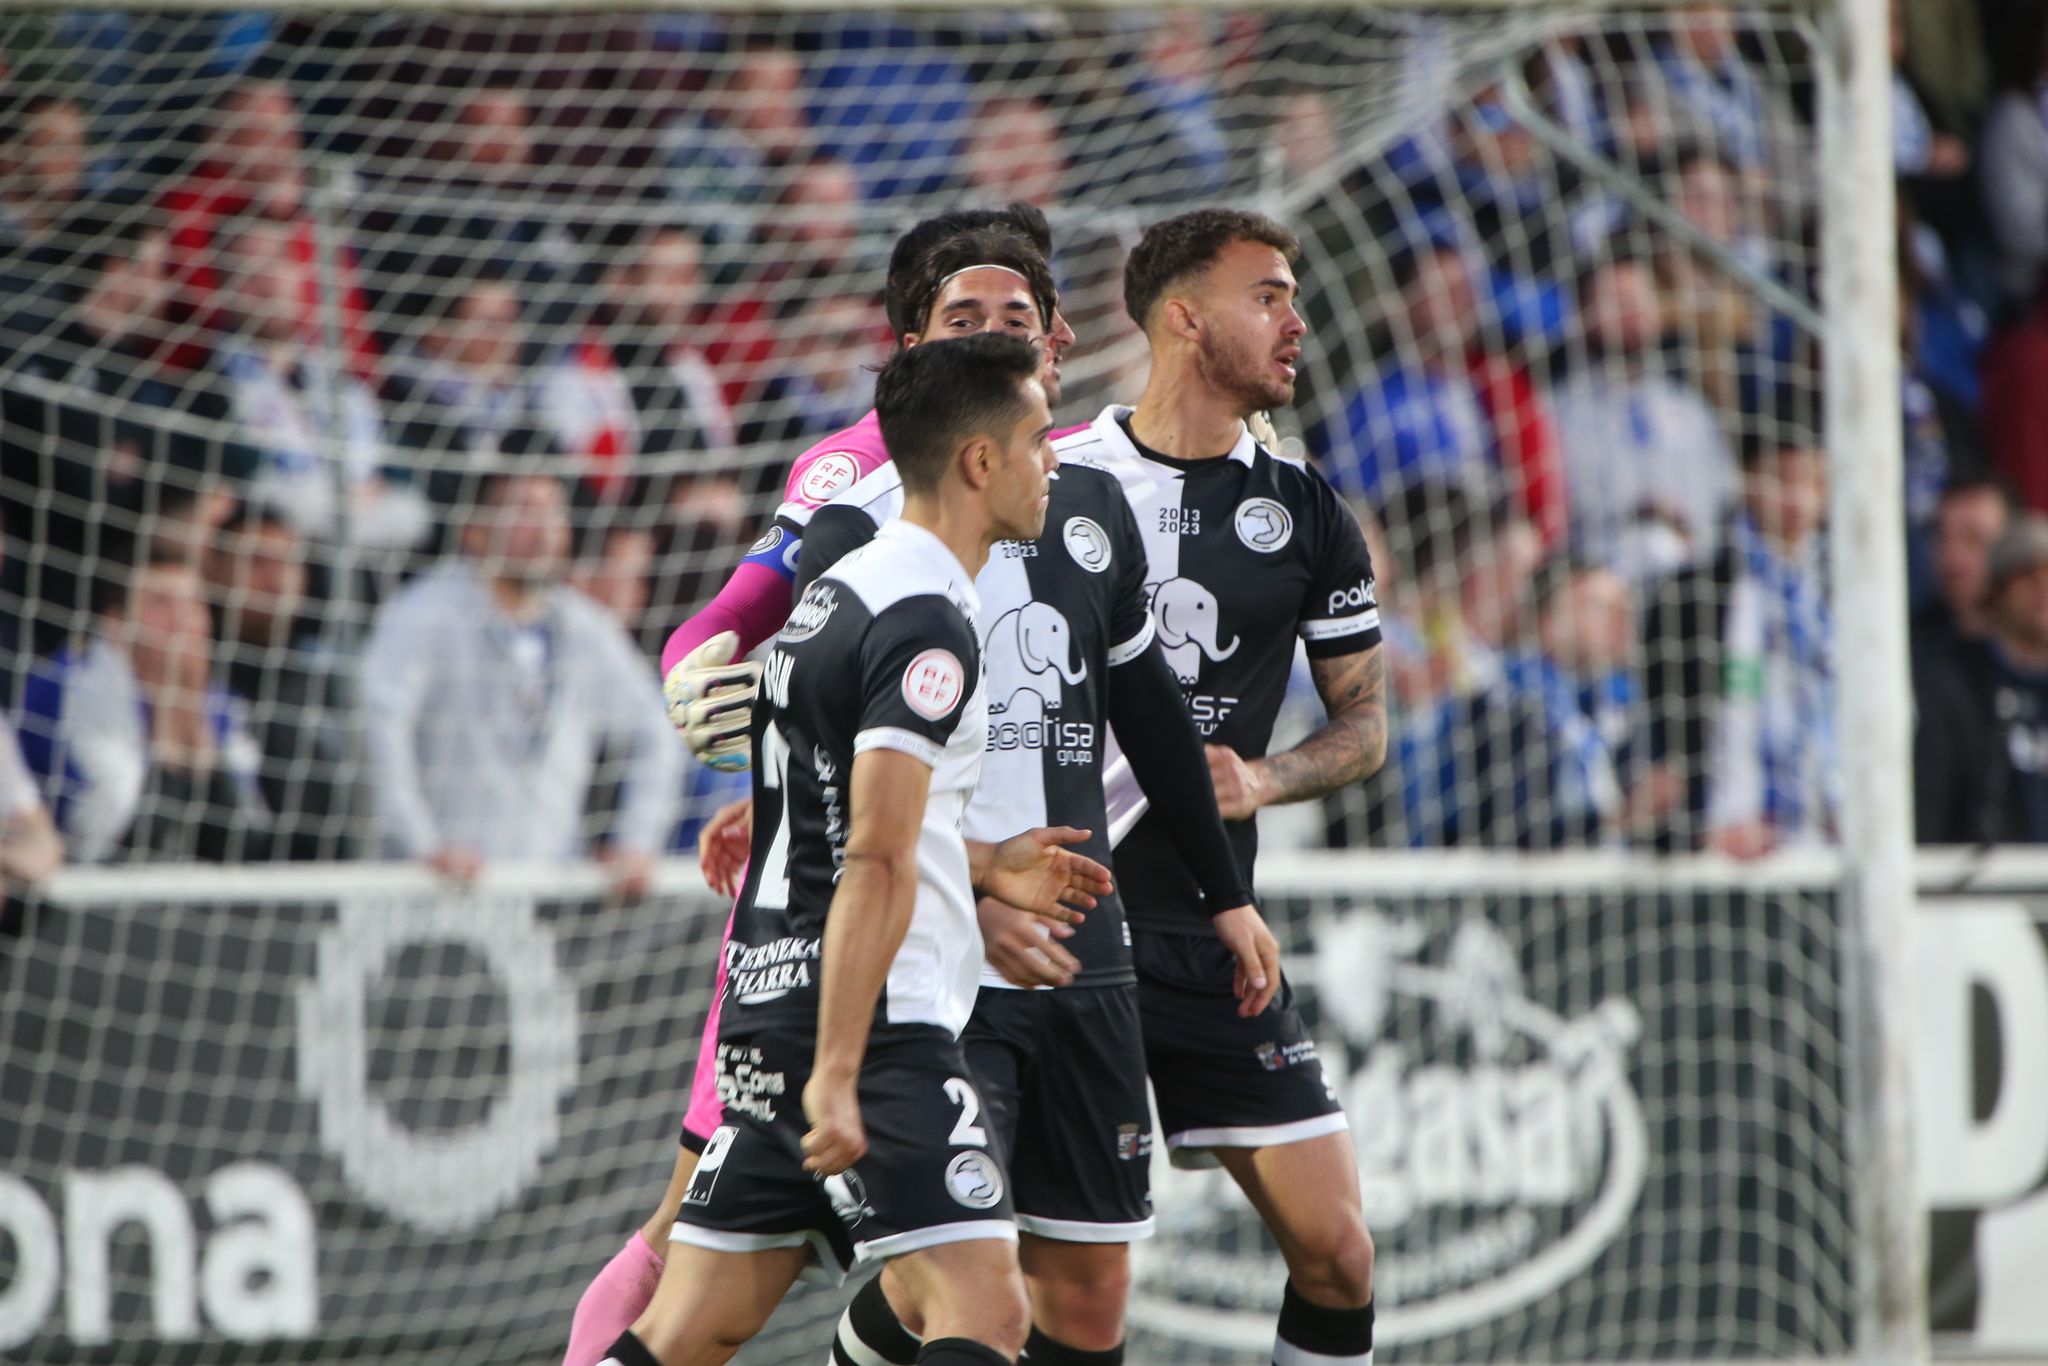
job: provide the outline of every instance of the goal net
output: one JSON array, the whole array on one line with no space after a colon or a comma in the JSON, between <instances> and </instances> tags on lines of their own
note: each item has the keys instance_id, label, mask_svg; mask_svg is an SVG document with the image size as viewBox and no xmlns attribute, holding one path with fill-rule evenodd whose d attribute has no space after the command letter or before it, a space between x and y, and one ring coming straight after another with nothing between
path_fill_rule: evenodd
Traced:
<instances>
[{"instance_id":1,"label":"goal net","mask_svg":"<svg viewBox=\"0 0 2048 1366\"><path fill-rule=\"evenodd\" d=\"M1870 1010L1888 818L1867 682L1835 667L1846 640L1886 662L1883 488L1837 518L1854 447L1888 487L1884 340L1843 311L1891 286L1832 250L1865 211L1821 167L1858 162L1844 33L1869 35L1825 6L1554 4L655 12L563 8L16 11L0 17L0 700L76 861L146 867L69 875L0 940L0 1344L33 1360L555 1359L577 1290L659 1194L705 998L718 909L674 866L664 896L632 915L588 906L597 875L579 865L458 897L376 859L413 855L386 770L395 736L364 646L423 577L475 572L488 474L555 475L572 535L559 573L635 644L649 697L666 632L716 591L781 497L793 456L863 415L890 342L879 289L895 235L938 209L1028 199L1050 217L1063 310L1077 334L1058 417L1072 425L1143 389L1146 347L1120 307L1122 259L1147 224L1202 202L1259 207L1296 231L1307 346L1296 404L1273 415L1283 453L1315 464L1354 505L1374 549L1397 737L1384 772L1352 792L1264 817L1272 902L1353 1120L1380 1252L1379 1308L1388 1361L1848 1357L1917 1315L1910 1246L1874 1223L1895 1074ZM1160 1172L1161 1237L1140 1253L1133 1360L1234 1361L1263 1350L1282 1269L1239 1198L1210 1177ZM653 765L624 723L592 737L547 844L572 858L650 830L675 854L742 784ZM1656 860L1752 840L1812 854L1785 877L1694 878ZM541 724L554 662L507 632L507 724ZM798 1299L745 1360L788 1361L821 1350L832 1298ZM1584 854L1528 886L1456 880L1474 850ZM483 693L453 682L405 722L425 743ZM467 678L450 642L427 633L401 655L422 677ZM1732 605L1716 585L1780 569L1768 611ZM1283 736L1321 717L1304 667ZM1443 872L1384 883L1386 850ZM201 871L192 861L315 867Z\"/></svg>"}]
</instances>

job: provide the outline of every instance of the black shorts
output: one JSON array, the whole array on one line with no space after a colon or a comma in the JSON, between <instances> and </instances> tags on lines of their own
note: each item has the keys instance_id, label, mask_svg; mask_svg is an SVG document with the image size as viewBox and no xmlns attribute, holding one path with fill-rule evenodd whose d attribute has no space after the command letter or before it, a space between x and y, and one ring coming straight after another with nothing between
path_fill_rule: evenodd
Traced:
<instances>
[{"instance_id":1,"label":"black shorts","mask_svg":"<svg viewBox=\"0 0 2048 1366\"><path fill-rule=\"evenodd\" d=\"M983 986L961 1042L1009 1164L1018 1228L1040 1236L1069 1242L1122 1243L1150 1236L1153 1230L1149 1175L1152 1132L1146 1099L1143 1044L1134 985L1016 990Z\"/></svg>"},{"instance_id":2,"label":"black shorts","mask_svg":"<svg viewBox=\"0 0 2048 1366\"><path fill-rule=\"evenodd\" d=\"M1284 977L1280 991L1264 1012L1250 1019L1239 1018L1233 988L1235 956L1215 937L1136 930L1133 947L1147 1066L1172 1162L1183 1167L1215 1165L1210 1149L1274 1147L1348 1129L1347 1121Z\"/></svg>"},{"instance_id":3,"label":"black shorts","mask_svg":"<svg viewBox=\"0 0 2048 1366\"><path fill-rule=\"evenodd\" d=\"M868 1152L845 1174L821 1180L803 1171L802 1138L808 1128L800 1100L813 1058L815 1042L807 1030L771 1029L721 1037L716 1056L726 1121L711 1135L682 1201L671 1241L730 1253L810 1245L827 1280L839 1280L856 1262L882 1259L948 1242L1016 1238L1008 1182L960 1046L945 1030L934 1026L877 1026L871 1036L857 1086Z\"/></svg>"}]
</instances>

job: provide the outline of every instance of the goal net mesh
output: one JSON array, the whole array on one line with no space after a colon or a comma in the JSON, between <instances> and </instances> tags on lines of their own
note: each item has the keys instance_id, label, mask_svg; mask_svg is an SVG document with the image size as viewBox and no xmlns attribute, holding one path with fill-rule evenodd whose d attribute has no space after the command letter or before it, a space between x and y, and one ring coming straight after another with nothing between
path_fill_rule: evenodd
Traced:
<instances>
[{"instance_id":1,"label":"goal net mesh","mask_svg":"<svg viewBox=\"0 0 2048 1366\"><path fill-rule=\"evenodd\" d=\"M863 415L890 344L878 292L895 235L937 209L1029 198L1050 215L1063 310L1078 334L1058 418L1073 425L1142 390L1146 347L1120 307L1122 259L1146 224L1203 202L1260 207L1297 231L1307 354L1279 439L1353 501L1372 543L1391 671L1395 750L1372 783L1265 819L1266 847L1692 849L1714 817L1818 844L1837 826L1826 581L1793 576L1782 635L1722 645L1693 592L1733 557L1819 562L1818 113L1831 91L1804 10L1573 4L1534 7L789 13L15 12L0 16L0 699L80 861L359 860L381 853L356 661L385 604L414 576L458 556L482 475L541 468L564 481L575 535L566 571L654 660L669 629L714 593L781 496L793 455ZM326 897L211 890L160 903L141 890L31 911L0 959L3 1074L0 1341L33 1359L556 1359L575 1293L659 1194L705 998L717 908L691 897L631 917L513 899L509 949L461 918L411 941L380 903L339 867ZM1380 1309L1389 1361L1845 1354L1856 1306L1845 1144L1847 962L1834 895L1600 885L1543 896L1299 897L1280 905L1354 1127L1382 1252ZM1269 1332L1280 1264L1234 1194L1161 1169L1161 1237L1139 1257L1134 1360L1240 1360ZM121 781L84 793L66 759L60 683L88 674L98 644L121 643L148 715L201 715L223 783L166 784L155 739ZM320 1292L304 1317L294 1263L247 1281L277 1178L310 1210ZM830 1297L797 1300L745 1360L786 1361L822 1351ZM634 763L608 744L580 809L592 848L616 831ZM736 784L694 767L674 797L676 853ZM540 1128L479 1166L485 1189L463 1198L460 1157L530 1113ZM1782 684L1811 725L1768 735L1754 696ZM196 572L142 606L113 592L167 562ZM1723 766L1708 747L1748 726L1760 761ZM1282 739L1321 717L1303 668ZM574 1058L537 1023L574 1013ZM371 1004L321 1001L354 972ZM1331 965L1376 973L1369 998Z\"/></svg>"}]
</instances>

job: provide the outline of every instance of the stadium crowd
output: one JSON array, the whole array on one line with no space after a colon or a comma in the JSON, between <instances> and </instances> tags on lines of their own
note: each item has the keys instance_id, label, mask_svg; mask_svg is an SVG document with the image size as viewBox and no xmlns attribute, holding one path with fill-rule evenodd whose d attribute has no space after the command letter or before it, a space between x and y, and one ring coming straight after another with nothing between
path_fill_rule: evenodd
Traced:
<instances>
[{"instance_id":1,"label":"stadium crowd","mask_svg":"<svg viewBox=\"0 0 2048 1366\"><path fill-rule=\"evenodd\" d=\"M1205 198L1260 204L1299 229L1311 354L1283 434L1353 502L1372 540L1396 694L1396 754L1380 778L1326 807L1328 841L1386 846L1715 848L1741 857L1832 838L1839 794L1816 346L1805 327L1818 286L1812 68L1793 33L1706 3L1649 23L1542 34L1475 78L1424 26L1320 15L1051 19L1021 14L957 24L876 18L40 16L0 30L0 712L0 873L32 878L67 860L419 857L460 875L493 858L603 853L629 891L737 788L686 759L664 720L654 664L663 635L722 578L772 506L789 453L863 413L886 341L877 250L930 204L1028 199L1053 216L1066 313L1081 338L1063 423L1135 394L1143 352L1120 308L1121 251L1148 218ZM1894 35L1902 386L1923 840L2048 841L2048 5L2038 0L1930 0L1900 7ZM1557 136L1593 151L1611 177L1559 156Z\"/></svg>"}]
</instances>

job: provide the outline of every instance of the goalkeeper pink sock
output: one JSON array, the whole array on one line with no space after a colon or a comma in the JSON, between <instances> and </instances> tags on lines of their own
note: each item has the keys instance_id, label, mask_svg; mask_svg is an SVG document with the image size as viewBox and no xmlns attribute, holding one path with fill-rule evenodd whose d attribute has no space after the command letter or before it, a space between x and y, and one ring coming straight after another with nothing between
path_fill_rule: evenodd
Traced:
<instances>
[{"instance_id":1,"label":"goalkeeper pink sock","mask_svg":"<svg viewBox=\"0 0 2048 1366\"><path fill-rule=\"evenodd\" d=\"M637 1229L620 1251L613 1256L584 1291L575 1311L564 1366L597 1366L612 1343L635 1322L653 1298L665 1263Z\"/></svg>"}]
</instances>

